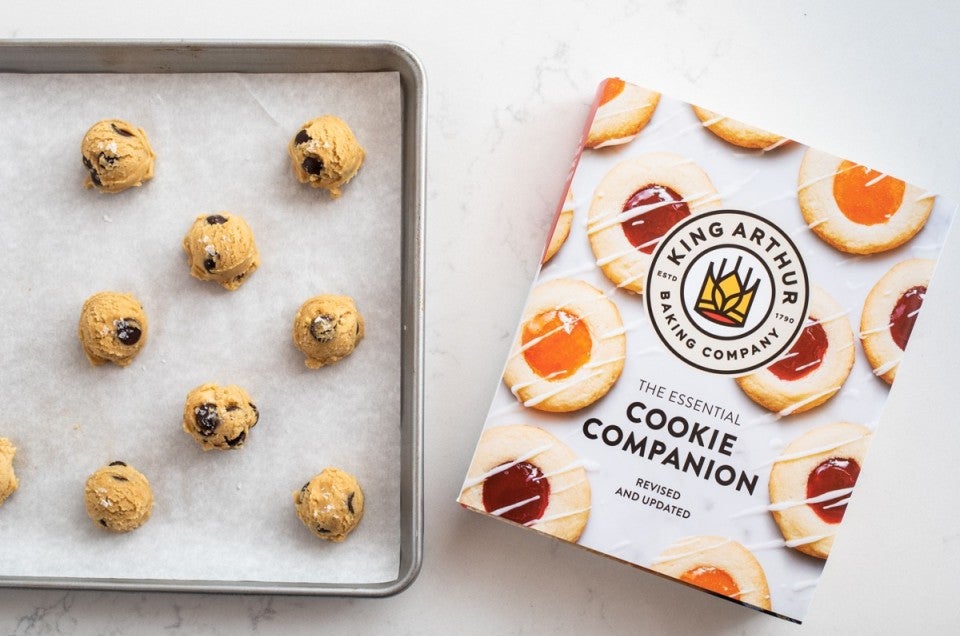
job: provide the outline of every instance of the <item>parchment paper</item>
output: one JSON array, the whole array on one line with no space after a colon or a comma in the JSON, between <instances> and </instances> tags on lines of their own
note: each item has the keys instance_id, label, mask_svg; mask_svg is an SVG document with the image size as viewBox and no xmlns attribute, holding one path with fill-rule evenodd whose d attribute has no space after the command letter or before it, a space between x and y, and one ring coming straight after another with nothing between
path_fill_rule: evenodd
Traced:
<instances>
[{"instance_id":1,"label":"parchment paper","mask_svg":"<svg viewBox=\"0 0 960 636\"><path fill-rule=\"evenodd\" d=\"M21 487L0 509L0 576L27 576L275 582L370 583L394 580L399 569L401 164L401 89L396 73L260 75L0 75L0 263L0 352L0 433L20 448L14 463ZM366 163L339 200L294 181L285 145L302 123L325 112L339 115L350 124L367 153ZM254 230L262 265L235 293L192 278L180 242L196 216L225 210L244 216ZM94 121L117 116L145 129L157 154L156 177L142 187L111 195L84 189L79 141ZM92 367L84 357L75 330L84 298L102 289L133 293L143 304L149 320L149 341L131 367ZM293 316L302 301L321 292L352 295L366 321L366 336L353 355L326 369L308 370L290 338ZM262 415L241 451L205 452L179 428L186 392L203 381L242 385L250 392ZM318 541L295 517L291 495L328 464L355 473L366 494L366 513L358 529L342 545ZM146 474L154 489L155 505L148 524L125 536L104 532L87 518L83 502L83 484L91 471L114 460L123 460Z\"/></svg>"}]
</instances>

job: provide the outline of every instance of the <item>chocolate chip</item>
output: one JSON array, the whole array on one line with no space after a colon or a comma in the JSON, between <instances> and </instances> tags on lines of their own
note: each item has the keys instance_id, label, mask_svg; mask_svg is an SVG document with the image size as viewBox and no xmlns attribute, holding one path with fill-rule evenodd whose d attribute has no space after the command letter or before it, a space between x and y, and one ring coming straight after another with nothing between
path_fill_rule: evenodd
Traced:
<instances>
[{"instance_id":1,"label":"chocolate chip","mask_svg":"<svg viewBox=\"0 0 960 636\"><path fill-rule=\"evenodd\" d=\"M98 187L102 186L102 183L96 170L91 168L90 173L91 181Z\"/></svg>"},{"instance_id":2,"label":"chocolate chip","mask_svg":"<svg viewBox=\"0 0 960 636\"><path fill-rule=\"evenodd\" d=\"M305 172L312 175L318 175L322 174L324 167L324 163L322 159L309 156L303 160L301 165Z\"/></svg>"},{"instance_id":3,"label":"chocolate chip","mask_svg":"<svg viewBox=\"0 0 960 636\"><path fill-rule=\"evenodd\" d=\"M246 431L241 431L235 438L226 440L227 445L232 448L242 445L244 443L246 436Z\"/></svg>"},{"instance_id":4,"label":"chocolate chip","mask_svg":"<svg viewBox=\"0 0 960 636\"><path fill-rule=\"evenodd\" d=\"M194 411L196 427L199 433L205 437L212 435L220 424L220 419L218 414L216 405L211 403L206 403L199 406L195 407Z\"/></svg>"},{"instance_id":5,"label":"chocolate chip","mask_svg":"<svg viewBox=\"0 0 960 636\"><path fill-rule=\"evenodd\" d=\"M226 412L231 412L236 410L240 408L239 405L235 404L236 403L232 403L226 407Z\"/></svg>"},{"instance_id":6,"label":"chocolate chip","mask_svg":"<svg viewBox=\"0 0 960 636\"><path fill-rule=\"evenodd\" d=\"M308 134L306 130L300 130L295 137L294 142L297 145L305 143L311 140L311 138Z\"/></svg>"},{"instance_id":7,"label":"chocolate chip","mask_svg":"<svg viewBox=\"0 0 960 636\"><path fill-rule=\"evenodd\" d=\"M348 509L351 514L355 514L355 512L353 506L353 502L355 494L356 493L350 493L350 494L347 499L347 505Z\"/></svg>"},{"instance_id":8,"label":"chocolate chip","mask_svg":"<svg viewBox=\"0 0 960 636\"><path fill-rule=\"evenodd\" d=\"M241 273L235 277L234 276L234 281L238 282L242 280L245 276L245 274L247 273L243 272Z\"/></svg>"},{"instance_id":9,"label":"chocolate chip","mask_svg":"<svg viewBox=\"0 0 960 636\"><path fill-rule=\"evenodd\" d=\"M108 166L112 167L117 161L118 157L106 154L102 152L98 154L98 163L103 166Z\"/></svg>"},{"instance_id":10,"label":"chocolate chip","mask_svg":"<svg viewBox=\"0 0 960 636\"><path fill-rule=\"evenodd\" d=\"M124 318L119 320L114 321L114 325L117 335L118 340L123 344L129 346L135 345L140 339L142 335L142 331L137 321L131 318Z\"/></svg>"},{"instance_id":11,"label":"chocolate chip","mask_svg":"<svg viewBox=\"0 0 960 636\"><path fill-rule=\"evenodd\" d=\"M128 465L124 462L120 461L114 461L109 464L109 466L126 466Z\"/></svg>"},{"instance_id":12,"label":"chocolate chip","mask_svg":"<svg viewBox=\"0 0 960 636\"><path fill-rule=\"evenodd\" d=\"M310 333L318 342L325 343L333 340L336 334L336 317L330 314L320 314L313 319L310 325Z\"/></svg>"},{"instance_id":13,"label":"chocolate chip","mask_svg":"<svg viewBox=\"0 0 960 636\"><path fill-rule=\"evenodd\" d=\"M253 410L255 418L253 424L251 424L251 427L255 426L258 423L259 419L259 412L257 408L254 403L249 403L250 408Z\"/></svg>"},{"instance_id":14,"label":"chocolate chip","mask_svg":"<svg viewBox=\"0 0 960 636\"><path fill-rule=\"evenodd\" d=\"M93 166L89 159L84 155L82 155L82 162L85 167L89 170L93 170Z\"/></svg>"},{"instance_id":15,"label":"chocolate chip","mask_svg":"<svg viewBox=\"0 0 960 636\"><path fill-rule=\"evenodd\" d=\"M216 214L214 215L210 215L206 217L206 223L211 225L222 224L226 223L228 219L222 215Z\"/></svg>"},{"instance_id":16,"label":"chocolate chip","mask_svg":"<svg viewBox=\"0 0 960 636\"><path fill-rule=\"evenodd\" d=\"M203 264L204 268L207 272L211 272L216 266L216 262L214 258L211 257L204 260Z\"/></svg>"},{"instance_id":17,"label":"chocolate chip","mask_svg":"<svg viewBox=\"0 0 960 636\"><path fill-rule=\"evenodd\" d=\"M124 129L120 128L115 124L111 122L111 126L114 131L119 134L126 137L130 137L134 136L132 133Z\"/></svg>"},{"instance_id":18,"label":"chocolate chip","mask_svg":"<svg viewBox=\"0 0 960 636\"><path fill-rule=\"evenodd\" d=\"M119 475L111 475L112 478L117 481L125 482L129 481L127 478Z\"/></svg>"},{"instance_id":19,"label":"chocolate chip","mask_svg":"<svg viewBox=\"0 0 960 636\"><path fill-rule=\"evenodd\" d=\"M100 525L104 526L102 527L107 527L107 524L105 520L101 518L99 521Z\"/></svg>"},{"instance_id":20,"label":"chocolate chip","mask_svg":"<svg viewBox=\"0 0 960 636\"><path fill-rule=\"evenodd\" d=\"M315 528L317 532L323 534L330 533L331 531L319 525L316 525Z\"/></svg>"}]
</instances>

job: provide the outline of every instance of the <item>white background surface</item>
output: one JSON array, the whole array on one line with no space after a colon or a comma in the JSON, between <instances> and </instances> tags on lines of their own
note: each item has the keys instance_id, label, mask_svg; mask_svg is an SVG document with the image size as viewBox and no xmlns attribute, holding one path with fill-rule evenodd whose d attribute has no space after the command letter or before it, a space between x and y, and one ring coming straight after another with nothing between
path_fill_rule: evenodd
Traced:
<instances>
[{"instance_id":1,"label":"white background surface","mask_svg":"<svg viewBox=\"0 0 960 636\"><path fill-rule=\"evenodd\" d=\"M932 288L841 533L803 627L794 626L466 511L453 504L501 369L590 98L598 80L613 73L777 132L959 198L960 130L953 115L960 98L960 78L955 69L960 31L960 5L946 1L907 8L902 2L716 3L672 2L416 3L416 9L385 1L349 8L315 2L206 4L185 0L80 6L75 15L40 1L0 10L0 37L303 39L392 39L409 47L425 64L429 87L426 378L426 534L423 572L409 590L389 599L334 599L4 590L0 593L0 633L363 633L818 633L943 633L960 625L960 533L958 527L954 363L960 351L953 329L960 306L953 291L960 280L960 235L949 237L936 285ZM38 146L57 128L38 132Z\"/></svg>"}]
</instances>

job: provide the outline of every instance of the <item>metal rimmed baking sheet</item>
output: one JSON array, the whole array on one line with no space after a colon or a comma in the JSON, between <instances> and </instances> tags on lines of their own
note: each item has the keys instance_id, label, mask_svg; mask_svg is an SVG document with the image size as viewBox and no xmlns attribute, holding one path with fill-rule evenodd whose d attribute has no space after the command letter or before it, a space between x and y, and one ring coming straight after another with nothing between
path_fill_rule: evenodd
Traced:
<instances>
[{"instance_id":1,"label":"metal rimmed baking sheet","mask_svg":"<svg viewBox=\"0 0 960 636\"><path fill-rule=\"evenodd\" d=\"M387 595L403 589L417 575L421 552L424 91L422 71L412 54L390 43L13 42L0 45L0 73L8 112L20 113L1 135L20 160L3 183L6 316L16 337L0 371L5 401L14 405L0 430L20 447L16 464L22 487L0 511L0 584L11 586ZM76 147L86 119L114 116L125 96L137 96L130 108L150 134L159 156L156 180L137 190L112 197L80 189ZM92 369L77 354L70 300L105 286L139 287L153 326L150 345L130 369ZM286 172L284 140L304 120L327 109L342 110L374 154L339 202L297 185ZM244 214L258 236L264 264L236 295L212 289L188 277L178 241L194 216L219 207ZM368 336L352 360L312 377L303 368L286 332L297 304L320 287L354 294L368 318ZM368 506L362 528L343 545L318 545L296 522L289 499L309 466L361 461L355 472L366 473ZM265 414L245 449L235 454L204 455L176 427L184 393L208 374L210 381L247 383ZM88 529L79 495L86 473L114 458L119 452L150 476L158 498L154 518L140 531L118 538ZM33 160L46 184L20 183ZM46 324L54 335L38 338L37 322ZM24 550L36 556L24 566Z\"/></svg>"}]
</instances>

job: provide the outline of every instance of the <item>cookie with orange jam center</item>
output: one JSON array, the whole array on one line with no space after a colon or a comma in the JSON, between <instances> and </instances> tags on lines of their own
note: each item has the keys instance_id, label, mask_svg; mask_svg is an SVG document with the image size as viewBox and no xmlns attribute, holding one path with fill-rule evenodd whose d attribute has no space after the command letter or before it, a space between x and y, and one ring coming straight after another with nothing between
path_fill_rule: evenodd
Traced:
<instances>
[{"instance_id":1,"label":"cookie with orange jam center","mask_svg":"<svg viewBox=\"0 0 960 636\"><path fill-rule=\"evenodd\" d=\"M586 148L600 148L628 143L634 139L650 120L659 102L660 94L651 90L628 83L618 78L609 78L603 84L598 95L597 108L585 144Z\"/></svg>"},{"instance_id":2,"label":"cookie with orange jam center","mask_svg":"<svg viewBox=\"0 0 960 636\"><path fill-rule=\"evenodd\" d=\"M803 216L811 230L828 244L841 251L857 254L872 254L892 249L906 243L923 228L932 210L935 197L919 188L864 166L810 148L804 156L798 178L798 199Z\"/></svg>"},{"instance_id":3,"label":"cookie with orange jam center","mask_svg":"<svg viewBox=\"0 0 960 636\"><path fill-rule=\"evenodd\" d=\"M731 575L724 570L711 566L698 566L680 575L680 580L713 592L734 598L738 597L740 593L740 589Z\"/></svg>"},{"instance_id":4,"label":"cookie with orange jam center","mask_svg":"<svg viewBox=\"0 0 960 636\"><path fill-rule=\"evenodd\" d=\"M694 536L680 539L661 553L650 566L652 570L706 590L763 609L771 609L769 588L763 568L755 556L743 545L731 539L715 536Z\"/></svg>"},{"instance_id":5,"label":"cookie with orange jam center","mask_svg":"<svg viewBox=\"0 0 960 636\"><path fill-rule=\"evenodd\" d=\"M625 357L625 335L619 311L612 301L588 283L573 279L557 279L538 286L532 292L502 378L524 406L544 411L559 412L574 411L594 402L607 393L621 375Z\"/></svg>"},{"instance_id":6,"label":"cookie with orange jam center","mask_svg":"<svg viewBox=\"0 0 960 636\"><path fill-rule=\"evenodd\" d=\"M523 326L522 336L523 354L528 366L543 378L562 379L571 376L589 361L592 347L592 340L589 329L579 317L563 310L550 310L534 317Z\"/></svg>"},{"instance_id":7,"label":"cookie with orange jam center","mask_svg":"<svg viewBox=\"0 0 960 636\"><path fill-rule=\"evenodd\" d=\"M833 195L841 212L850 220L863 225L873 225L886 222L895 214L902 204L906 185L903 181L883 174L844 159L839 165L833 182Z\"/></svg>"}]
</instances>

